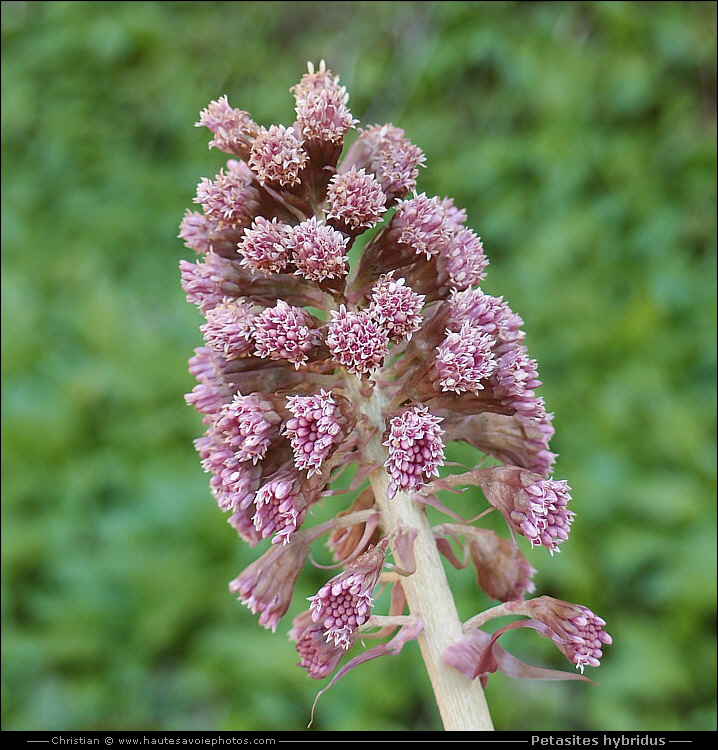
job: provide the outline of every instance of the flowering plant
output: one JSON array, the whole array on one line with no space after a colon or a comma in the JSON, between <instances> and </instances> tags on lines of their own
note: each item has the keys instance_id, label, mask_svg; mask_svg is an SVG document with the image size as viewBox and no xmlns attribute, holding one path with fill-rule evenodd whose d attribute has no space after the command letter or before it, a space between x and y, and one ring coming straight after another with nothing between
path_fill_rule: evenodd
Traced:
<instances>
[{"instance_id":1,"label":"flowering plant","mask_svg":"<svg viewBox=\"0 0 718 750\"><path fill-rule=\"evenodd\" d=\"M207 430L195 443L216 500L240 538L253 547L269 537L269 549L230 583L230 590L259 617L259 624L275 630L290 606L294 587L315 540L325 536L340 572L322 586L288 632L310 677L337 679L367 659L398 652L408 640L418 639L446 729L491 729L491 722L482 691L489 674L498 670L515 677L587 679L580 674L541 669L521 662L495 643L503 631L524 625L551 639L575 667L598 666L603 646L611 642L602 620L585 607L542 596L532 599L534 569L515 542L518 534L553 554L567 538L573 518L567 482L553 479L552 418L536 391L541 384L525 345L522 320L503 299L481 291L488 263L483 244L453 200L416 193L417 177L426 157L401 129L389 123L361 129L346 150L343 140L357 124L347 106L348 94L322 62L293 87L297 120L290 126L261 126L223 97L209 104L196 124L212 131L210 145L231 156L215 179L202 178L194 198L203 211L187 211L179 235L199 256L197 262L181 261L182 289L206 318L200 328L204 341L189 362L198 383L186 400L202 414ZM502 512L512 539L508 540L466 518L445 505L437 493L471 485L481 487L491 509ZM461 623L440 557L458 568L474 566L479 587L499 604ZM441 472L448 441L464 441L486 456L481 466L457 473ZM307 523L313 505L337 503L335 518L322 523ZM357 468L349 493L340 492L332 482L349 463ZM509 615L526 617L490 633L481 627L492 618ZM376 591L390 588L387 613L372 612ZM431 505L452 519L432 528L425 512ZM380 642L338 665L361 638Z\"/></svg>"}]
</instances>

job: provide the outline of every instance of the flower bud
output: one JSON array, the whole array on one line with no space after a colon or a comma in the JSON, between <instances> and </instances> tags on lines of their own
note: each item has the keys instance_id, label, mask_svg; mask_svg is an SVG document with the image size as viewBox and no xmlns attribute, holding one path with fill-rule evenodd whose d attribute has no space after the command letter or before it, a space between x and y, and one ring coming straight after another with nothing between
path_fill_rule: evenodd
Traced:
<instances>
[{"instance_id":1,"label":"flower bud","mask_svg":"<svg viewBox=\"0 0 718 750\"><path fill-rule=\"evenodd\" d=\"M414 406L389 419L388 432L383 444L389 448L389 455L385 465L389 474L388 497L392 498L398 491L410 492L424 485L427 479L432 476L438 476L438 467L444 463L444 446L441 438L443 431L438 425L442 419L430 413L426 407Z\"/></svg>"},{"instance_id":2,"label":"flower bud","mask_svg":"<svg viewBox=\"0 0 718 750\"><path fill-rule=\"evenodd\" d=\"M287 408L291 414L284 427L284 432L290 439L294 455L295 466L301 470L307 470L308 477L320 472L323 464L339 446L354 423L349 402L343 397L336 397L322 389L316 394L309 396L292 396L287 398Z\"/></svg>"},{"instance_id":3,"label":"flower bud","mask_svg":"<svg viewBox=\"0 0 718 750\"><path fill-rule=\"evenodd\" d=\"M268 129L261 127L252 145L248 163L262 184L266 183L283 186L293 186L301 181L300 175L307 161L307 155L293 129L281 125L277 126L273 125Z\"/></svg>"},{"instance_id":4,"label":"flower bud","mask_svg":"<svg viewBox=\"0 0 718 750\"><path fill-rule=\"evenodd\" d=\"M293 542L286 545L272 545L268 551L250 565L228 585L231 593L238 594L238 598L255 614L260 613L259 624L275 631L279 620L288 610L296 581L301 571L309 551L309 544L302 542Z\"/></svg>"},{"instance_id":5,"label":"flower bud","mask_svg":"<svg viewBox=\"0 0 718 750\"><path fill-rule=\"evenodd\" d=\"M480 476L479 482L488 501L503 514L511 528L528 539L532 546L543 545L553 554L561 543L567 539L574 514L565 507L570 499L569 486L565 480L553 480L517 467L505 466L492 467Z\"/></svg>"},{"instance_id":6,"label":"flower bud","mask_svg":"<svg viewBox=\"0 0 718 750\"><path fill-rule=\"evenodd\" d=\"M599 667L603 646L612 644L612 638L604 629L606 622L584 606L570 603L548 596L543 596L522 602L512 602L507 604L507 611L523 614L543 625L536 630L543 635L552 639L562 653L582 672L585 666Z\"/></svg>"},{"instance_id":7,"label":"flower bud","mask_svg":"<svg viewBox=\"0 0 718 750\"><path fill-rule=\"evenodd\" d=\"M346 570L333 578L322 587L316 595L310 598L310 610L313 622L321 623L327 640L332 639L336 645L349 648L357 629L369 619L372 603L372 592L379 578L385 559L386 542L381 541L379 545L367 551L349 565Z\"/></svg>"}]
</instances>

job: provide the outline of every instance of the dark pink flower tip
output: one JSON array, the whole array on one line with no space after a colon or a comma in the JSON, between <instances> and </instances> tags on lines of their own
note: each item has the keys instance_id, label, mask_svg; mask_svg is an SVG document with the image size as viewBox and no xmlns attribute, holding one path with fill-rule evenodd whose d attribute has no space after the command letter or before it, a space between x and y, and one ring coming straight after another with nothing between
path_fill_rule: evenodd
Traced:
<instances>
[{"instance_id":1,"label":"dark pink flower tip","mask_svg":"<svg viewBox=\"0 0 718 750\"><path fill-rule=\"evenodd\" d=\"M574 513L566 508L570 498L570 488L565 480L553 480L521 468L508 466L499 466L488 470L482 478L481 485L487 500L503 514L511 528L528 539L532 547L541 545L546 547L551 553L557 551L560 544L568 538L570 526L573 520Z\"/></svg>"},{"instance_id":2,"label":"dark pink flower tip","mask_svg":"<svg viewBox=\"0 0 718 750\"><path fill-rule=\"evenodd\" d=\"M294 467L290 469L280 470L273 478L263 484L257 492L254 499L256 510L253 520L254 526L264 539L273 535L272 544L288 543L292 535L302 524L306 516L308 504L302 489L304 478Z\"/></svg>"},{"instance_id":3,"label":"dark pink flower tip","mask_svg":"<svg viewBox=\"0 0 718 750\"><path fill-rule=\"evenodd\" d=\"M512 611L515 607L519 611L546 626L546 630L541 629L537 631L552 639L562 653L582 672L585 666L598 667L602 656L602 647L612 643L612 638L604 629L606 622L585 606L570 603L547 596L543 596L510 606Z\"/></svg>"},{"instance_id":4,"label":"dark pink flower tip","mask_svg":"<svg viewBox=\"0 0 718 750\"><path fill-rule=\"evenodd\" d=\"M256 344L255 352L258 356L275 360L285 360L291 362L297 369L308 361L317 345L317 336L311 315L302 308L292 306L280 299L276 306L266 309L254 318L252 333Z\"/></svg>"},{"instance_id":5,"label":"dark pink flower tip","mask_svg":"<svg viewBox=\"0 0 718 750\"><path fill-rule=\"evenodd\" d=\"M242 164L230 161L227 166L227 170L221 170L214 180L203 178L198 185L194 202L201 205L205 214L216 221L221 226L229 226L236 227L249 224L258 211L259 207L255 188L251 184L251 176Z\"/></svg>"},{"instance_id":6,"label":"dark pink flower tip","mask_svg":"<svg viewBox=\"0 0 718 750\"><path fill-rule=\"evenodd\" d=\"M316 217L312 217L293 227L289 236L289 245L292 251L293 259L298 269L297 273L314 282L321 282L326 279L340 278L347 274L347 246L349 238L335 229L319 222Z\"/></svg>"},{"instance_id":7,"label":"dark pink flower tip","mask_svg":"<svg viewBox=\"0 0 718 750\"><path fill-rule=\"evenodd\" d=\"M348 172L335 174L331 179L328 186L326 199L328 205L327 216L342 222L353 230L362 230L375 226L380 222L385 211L386 196L383 192L379 183L371 174L367 174L364 169L356 170L353 166Z\"/></svg>"},{"instance_id":8,"label":"dark pink flower tip","mask_svg":"<svg viewBox=\"0 0 718 750\"><path fill-rule=\"evenodd\" d=\"M348 649L353 642L353 637L359 627L367 621L371 613L373 589L378 581L384 563L386 545L380 544L366 552L349 565L346 570L333 578L322 587L317 594L309 599L312 620L321 624L327 641L332 639L335 645Z\"/></svg>"},{"instance_id":9,"label":"dark pink flower tip","mask_svg":"<svg viewBox=\"0 0 718 750\"><path fill-rule=\"evenodd\" d=\"M358 312L349 311L342 304L338 311L331 311L332 321L328 324L326 341L334 361L343 366L350 372L362 377L369 374L382 365L388 350L388 338L381 326L372 319L370 312L366 309Z\"/></svg>"},{"instance_id":10,"label":"dark pink flower tip","mask_svg":"<svg viewBox=\"0 0 718 750\"><path fill-rule=\"evenodd\" d=\"M266 274L283 271L291 259L291 251L288 243L290 231L290 226L280 223L275 217L270 221L259 215L250 227L245 229L243 238L238 247L238 251L242 257L241 264L259 272Z\"/></svg>"},{"instance_id":11,"label":"dark pink flower tip","mask_svg":"<svg viewBox=\"0 0 718 750\"><path fill-rule=\"evenodd\" d=\"M452 235L453 226L447 219L446 212L441 200L435 197L429 198L423 193L410 199L404 200L399 202L390 223L390 227L398 232L397 241L412 247L417 254L425 254L427 259L442 252Z\"/></svg>"},{"instance_id":12,"label":"dark pink flower tip","mask_svg":"<svg viewBox=\"0 0 718 750\"><path fill-rule=\"evenodd\" d=\"M289 633L290 639L296 642L296 649L300 657L299 666L305 669L310 677L317 679L323 679L333 672L345 654L347 649L340 645L336 645L331 639L327 640L322 623L315 623L311 618L311 612L307 610L295 618L292 628ZM350 645L356 640L356 636L352 637Z\"/></svg>"},{"instance_id":13,"label":"dark pink flower tip","mask_svg":"<svg viewBox=\"0 0 718 750\"><path fill-rule=\"evenodd\" d=\"M298 126L303 136L308 140L341 144L344 136L357 122L352 116L347 104L348 95L344 87L333 86L329 87L307 91L297 100L296 112Z\"/></svg>"},{"instance_id":14,"label":"dark pink flower tip","mask_svg":"<svg viewBox=\"0 0 718 750\"><path fill-rule=\"evenodd\" d=\"M497 366L492 350L495 341L491 335L473 327L470 323L464 323L458 332L446 331L446 336L442 343L437 347L435 364L438 377L437 382L442 391L452 391L457 393L470 392L476 394L484 387L482 382L492 374Z\"/></svg>"},{"instance_id":15,"label":"dark pink flower tip","mask_svg":"<svg viewBox=\"0 0 718 750\"><path fill-rule=\"evenodd\" d=\"M528 417L518 414L511 415L488 412L480 412L459 418L450 416L447 431L449 440L462 440L497 459L502 463L521 467L546 477L550 475L557 455L549 450L550 441L554 434L552 419L553 415L543 412L542 416Z\"/></svg>"},{"instance_id":16,"label":"dark pink flower tip","mask_svg":"<svg viewBox=\"0 0 718 750\"><path fill-rule=\"evenodd\" d=\"M258 559L251 564L236 578L229 585L229 591L234 594L255 614L260 613L259 624L275 632L278 622L288 610L296 581L301 571L309 551L309 545L302 543L291 543L286 545L274 545Z\"/></svg>"},{"instance_id":17,"label":"dark pink flower tip","mask_svg":"<svg viewBox=\"0 0 718 750\"><path fill-rule=\"evenodd\" d=\"M467 322L473 327L492 335L495 339L494 353L498 356L518 346L523 340L525 335L522 329L523 321L520 316L513 312L502 297L494 297L484 293L480 288L469 288L461 291L454 289L449 298L450 314L452 323L458 327Z\"/></svg>"},{"instance_id":18,"label":"dark pink flower tip","mask_svg":"<svg viewBox=\"0 0 718 750\"><path fill-rule=\"evenodd\" d=\"M423 165L425 158L423 151L406 137L403 130L389 123L381 126L375 125L361 131L356 142L357 149L368 154L365 165L368 170L374 173L388 198L406 195L415 188L419 167Z\"/></svg>"},{"instance_id":19,"label":"dark pink flower tip","mask_svg":"<svg viewBox=\"0 0 718 750\"><path fill-rule=\"evenodd\" d=\"M416 293L408 286L403 278L394 279L392 272L379 278L372 291L369 309L370 314L388 334L391 341L395 343L411 339L413 333L421 327L422 319L421 310L424 304L425 297Z\"/></svg>"},{"instance_id":20,"label":"dark pink flower tip","mask_svg":"<svg viewBox=\"0 0 718 750\"><path fill-rule=\"evenodd\" d=\"M242 395L238 393L229 404L223 406L217 418L216 429L222 433L227 444L234 449L237 460L257 462L263 458L274 439L279 436L279 428L282 418L275 410L271 401L263 398L260 394Z\"/></svg>"},{"instance_id":21,"label":"dark pink flower tip","mask_svg":"<svg viewBox=\"0 0 718 750\"><path fill-rule=\"evenodd\" d=\"M464 227L455 227L450 239L443 249L444 264L450 285L461 290L476 285L486 277L485 270L489 262L485 254L481 240L471 229Z\"/></svg>"},{"instance_id":22,"label":"dark pink flower tip","mask_svg":"<svg viewBox=\"0 0 718 750\"><path fill-rule=\"evenodd\" d=\"M393 498L397 491L411 492L424 485L430 476L439 476L438 467L444 464L444 445L442 440L443 430L438 426L442 418L431 414L425 406L412 406L389 420L388 433L383 443L389 451L385 466L389 475L388 498Z\"/></svg>"},{"instance_id":23,"label":"dark pink flower tip","mask_svg":"<svg viewBox=\"0 0 718 750\"><path fill-rule=\"evenodd\" d=\"M245 296L248 289L249 274L241 268L238 260L230 260L210 250L204 257L194 262L180 260L181 285L186 294L187 301L196 305L206 315L209 310L223 303L226 298L237 298Z\"/></svg>"},{"instance_id":24,"label":"dark pink flower tip","mask_svg":"<svg viewBox=\"0 0 718 750\"><path fill-rule=\"evenodd\" d=\"M249 304L241 300L226 299L221 303L206 312L207 321L199 327L209 347L222 355L228 360L245 356L251 352L253 344L251 338L252 322L254 317Z\"/></svg>"},{"instance_id":25,"label":"dark pink flower tip","mask_svg":"<svg viewBox=\"0 0 718 750\"><path fill-rule=\"evenodd\" d=\"M308 159L307 155L302 145L302 141L298 139L293 130L282 125L273 125L268 129L261 127L254 141L249 158L249 165L256 175L261 183L274 183L283 186L293 186L301 181L300 174Z\"/></svg>"},{"instance_id":26,"label":"dark pink flower tip","mask_svg":"<svg viewBox=\"0 0 718 750\"><path fill-rule=\"evenodd\" d=\"M287 407L292 416L287 421L284 427L284 433L289 437L294 455L294 464L298 469L307 471L308 477L321 472L322 465L344 439L348 420L340 405L331 393L322 389L319 393L308 396L287 396Z\"/></svg>"},{"instance_id":27,"label":"dark pink flower tip","mask_svg":"<svg viewBox=\"0 0 718 750\"><path fill-rule=\"evenodd\" d=\"M209 148L215 147L222 151L239 155L246 153L258 131L258 126L250 117L248 113L230 106L225 95L213 101L200 113L200 120L194 124L198 127L207 127L214 135L214 139L209 142Z\"/></svg>"}]
</instances>

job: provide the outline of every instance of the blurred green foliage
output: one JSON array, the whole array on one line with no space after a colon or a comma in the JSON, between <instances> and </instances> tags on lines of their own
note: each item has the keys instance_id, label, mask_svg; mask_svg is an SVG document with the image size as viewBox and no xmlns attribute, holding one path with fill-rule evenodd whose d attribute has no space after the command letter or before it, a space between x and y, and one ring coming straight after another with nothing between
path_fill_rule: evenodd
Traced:
<instances>
[{"instance_id":1,"label":"blurred green foliage","mask_svg":"<svg viewBox=\"0 0 718 750\"><path fill-rule=\"evenodd\" d=\"M323 58L350 91L352 111L364 124L392 121L426 151L428 168L420 174L419 190L456 197L492 258L485 290L504 296L525 321L530 352L539 362L545 400L555 416L556 476L571 483L577 520L560 557L532 551L539 592L586 604L605 618L614 641L594 677L599 684L517 682L496 674L489 681L488 696L497 729L715 730L716 3L699 2L2 2L2 721L4 729L304 729L317 688L299 668L286 634L291 618L328 575L308 568L299 585L294 609L276 634L264 631L225 586L258 553L241 547L215 506L192 445L202 424L181 398L193 386L185 362L199 341L199 314L184 301L176 263L189 255L175 234L199 178L216 174L223 156L207 150L208 133L192 127L201 108L222 93L264 125L294 119L290 89L311 61ZM441 726L415 642L399 654L362 665L320 698L314 729L433 729ZM517 652L542 665L569 667L546 640L524 631L505 635ZM478 602L471 576L451 572L460 612L468 618Z\"/></svg>"}]
</instances>

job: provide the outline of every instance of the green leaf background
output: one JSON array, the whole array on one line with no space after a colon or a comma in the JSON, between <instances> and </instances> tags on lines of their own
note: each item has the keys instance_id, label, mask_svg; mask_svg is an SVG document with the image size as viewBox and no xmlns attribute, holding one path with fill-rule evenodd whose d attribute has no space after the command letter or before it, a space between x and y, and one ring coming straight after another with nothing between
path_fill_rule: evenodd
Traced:
<instances>
[{"instance_id":1,"label":"green leaf background","mask_svg":"<svg viewBox=\"0 0 718 750\"><path fill-rule=\"evenodd\" d=\"M258 553L240 545L213 501L191 441L202 432L200 419L182 400L193 384L185 362L200 340L198 312L183 300L177 264L190 253L175 236L199 178L216 174L223 156L207 149L208 131L192 127L202 107L223 94L263 125L293 121L292 87L311 61L324 60L350 90L352 113L365 124L394 122L428 155L418 190L456 198L492 259L485 290L505 297L524 320L529 351L538 361L547 407L555 413L556 477L570 481L577 518L560 556L531 551L539 592L585 604L605 618L615 641L591 675L599 684L520 682L495 674L487 694L497 728L524 730L715 730L716 466L716 2L2 2L2 723L4 729L304 730L318 688L296 665L296 654L286 637L291 618L326 579L327 571L305 570L290 614L273 635L227 592L227 585ZM312 730L438 730L440 721L415 642L399 654L362 665L321 697ZM538 665L568 667L548 641L526 631L504 636L518 654ZM464 617L483 607L469 572L449 573Z\"/></svg>"}]
</instances>

